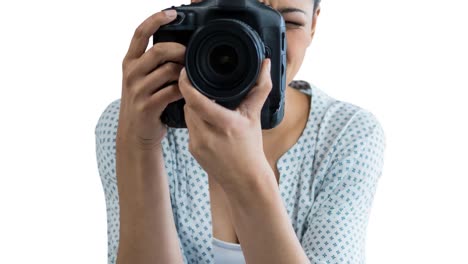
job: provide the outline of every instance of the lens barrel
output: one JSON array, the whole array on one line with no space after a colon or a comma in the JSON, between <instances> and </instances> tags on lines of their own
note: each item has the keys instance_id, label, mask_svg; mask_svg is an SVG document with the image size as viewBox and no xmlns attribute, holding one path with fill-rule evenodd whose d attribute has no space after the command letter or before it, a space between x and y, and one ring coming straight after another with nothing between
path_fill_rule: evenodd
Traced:
<instances>
[{"instance_id":1,"label":"lens barrel","mask_svg":"<svg viewBox=\"0 0 468 264\"><path fill-rule=\"evenodd\" d=\"M254 85L259 75L262 63L265 57L265 47L262 40L256 31L244 22L233 19L216 19L199 28L193 35L187 47L186 56L186 67L188 76L195 88L208 97L217 101L228 101L235 100L245 95Z\"/></svg>"}]
</instances>

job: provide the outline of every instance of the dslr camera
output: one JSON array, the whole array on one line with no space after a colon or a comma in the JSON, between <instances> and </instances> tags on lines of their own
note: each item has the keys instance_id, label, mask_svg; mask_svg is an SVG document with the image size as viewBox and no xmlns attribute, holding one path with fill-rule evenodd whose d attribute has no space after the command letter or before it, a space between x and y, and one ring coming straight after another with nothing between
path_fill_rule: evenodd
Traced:
<instances>
[{"instance_id":1,"label":"dslr camera","mask_svg":"<svg viewBox=\"0 0 468 264\"><path fill-rule=\"evenodd\" d=\"M160 42L176 42L186 46L185 65L188 77L192 84L199 92L220 105L232 110L236 109L255 84L259 75L264 58L271 58L271 67L272 89L262 108L261 115L261 123L262 129L272 129L282 121L284 114L284 103L286 83L286 54L285 23L280 13L271 7L261 3L257 0L206 0L202 2L168 8L177 10L177 18L170 23L162 26L153 36L153 44ZM161 115L161 121L170 127L179 128L186 128L184 113L184 98L169 104Z\"/></svg>"}]
</instances>

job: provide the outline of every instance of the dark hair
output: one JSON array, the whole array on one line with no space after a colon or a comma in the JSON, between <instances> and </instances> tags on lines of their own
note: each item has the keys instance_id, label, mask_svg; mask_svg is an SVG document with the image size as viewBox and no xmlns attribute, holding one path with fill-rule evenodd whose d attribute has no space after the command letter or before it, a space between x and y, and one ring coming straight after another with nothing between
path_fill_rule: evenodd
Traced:
<instances>
[{"instance_id":1,"label":"dark hair","mask_svg":"<svg viewBox=\"0 0 468 264\"><path fill-rule=\"evenodd\" d=\"M314 15L317 8L320 4L321 0L313 0L314 2L314 6L313 11Z\"/></svg>"}]
</instances>

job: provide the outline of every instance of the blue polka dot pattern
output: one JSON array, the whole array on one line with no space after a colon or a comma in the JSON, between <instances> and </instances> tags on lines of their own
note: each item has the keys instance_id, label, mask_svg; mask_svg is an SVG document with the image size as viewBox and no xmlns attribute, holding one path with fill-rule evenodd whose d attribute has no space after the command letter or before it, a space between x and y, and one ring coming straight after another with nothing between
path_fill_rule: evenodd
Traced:
<instances>
[{"instance_id":1,"label":"blue polka dot pattern","mask_svg":"<svg viewBox=\"0 0 468 264\"><path fill-rule=\"evenodd\" d=\"M311 96L312 105L306 126L297 142L279 158L277 165L280 175L279 188L282 199L298 239L311 263L365 263L365 241L367 224L378 180L382 173L385 145L385 136L382 126L371 112L353 104L334 99L315 86L303 81L293 81L290 86ZM164 159L170 190L171 203L184 263L214 263L211 213L207 175L188 150L188 129L168 128L168 132L162 142ZM119 207L115 168L115 143L120 103L119 98L105 108L95 128L97 163L105 195L107 210L108 264L115 264L119 240Z\"/></svg>"}]
</instances>

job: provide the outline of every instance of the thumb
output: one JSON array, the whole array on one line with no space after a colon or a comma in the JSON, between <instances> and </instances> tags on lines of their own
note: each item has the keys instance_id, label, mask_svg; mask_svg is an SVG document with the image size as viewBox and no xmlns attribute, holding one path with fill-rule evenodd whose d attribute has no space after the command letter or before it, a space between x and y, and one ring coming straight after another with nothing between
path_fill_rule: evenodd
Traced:
<instances>
[{"instance_id":1,"label":"thumb","mask_svg":"<svg viewBox=\"0 0 468 264\"><path fill-rule=\"evenodd\" d=\"M238 109L245 112L249 116L256 116L260 119L260 114L267 97L270 93L272 88L272 82L270 73L271 69L271 60L268 58L263 61L261 71L259 76L255 85L243 100Z\"/></svg>"}]
</instances>

